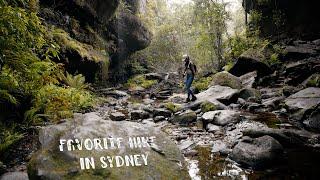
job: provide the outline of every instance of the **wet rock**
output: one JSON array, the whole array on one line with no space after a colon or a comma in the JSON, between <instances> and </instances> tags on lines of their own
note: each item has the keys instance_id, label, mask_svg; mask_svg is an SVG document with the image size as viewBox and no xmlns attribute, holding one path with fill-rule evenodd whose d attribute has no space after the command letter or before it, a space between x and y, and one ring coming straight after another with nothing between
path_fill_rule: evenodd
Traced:
<instances>
[{"instance_id":1,"label":"wet rock","mask_svg":"<svg viewBox=\"0 0 320 180\"><path fill-rule=\"evenodd\" d=\"M174 116L170 121L171 122L175 124L185 125L189 125L191 123L196 121L197 119L197 115L194 111L190 110L188 110L180 114Z\"/></svg>"},{"instance_id":2,"label":"wet rock","mask_svg":"<svg viewBox=\"0 0 320 180\"><path fill-rule=\"evenodd\" d=\"M116 121L123 121L127 118L126 117L123 113L119 112L113 112L115 113L111 113L109 116L111 120Z\"/></svg>"},{"instance_id":3,"label":"wet rock","mask_svg":"<svg viewBox=\"0 0 320 180\"><path fill-rule=\"evenodd\" d=\"M289 110L290 112L295 113L292 117L296 120L301 120L301 119L306 111L311 109L320 104L320 88L310 87L290 96L285 100L285 104Z\"/></svg>"},{"instance_id":4,"label":"wet rock","mask_svg":"<svg viewBox=\"0 0 320 180\"><path fill-rule=\"evenodd\" d=\"M171 111L168 110L163 108L157 108L153 110L153 116L156 117L158 116L171 117L172 114Z\"/></svg>"},{"instance_id":5,"label":"wet rock","mask_svg":"<svg viewBox=\"0 0 320 180\"><path fill-rule=\"evenodd\" d=\"M208 132L213 133L217 131L221 131L221 130L220 126L219 126L209 123L206 128Z\"/></svg>"},{"instance_id":6,"label":"wet rock","mask_svg":"<svg viewBox=\"0 0 320 180\"><path fill-rule=\"evenodd\" d=\"M276 140L273 138L269 136L264 136L262 137L256 138L251 141L243 141L238 143L234 148L231 153L230 158L240 164L254 168L262 168L272 164L273 163L279 158L280 158L283 152L283 148L281 144Z\"/></svg>"},{"instance_id":7,"label":"wet rock","mask_svg":"<svg viewBox=\"0 0 320 180\"><path fill-rule=\"evenodd\" d=\"M159 73L149 73L144 75L147 80L156 80L160 81L164 80L164 75L163 75Z\"/></svg>"},{"instance_id":8,"label":"wet rock","mask_svg":"<svg viewBox=\"0 0 320 180\"><path fill-rule=\"evenodd\" d=\"M203 114L202 118L203 118L205 122L210 123L212 123L216 125L223 126L224 126L231 123L236 123L240 121L241 120L240 116L240 112L232 110L219 110L215 111L211 111Z\"/></svg>"},{"instance_id":9,"label":"wet rock","mask_svg":"<svg viewBox=\"0 0 320 180\"><path fill-rule=\"evenodd\" d=\"M1 176L0 175L0 180L28 180L29 178L28 179L28 174L25 172L10 172L6 173Z\"/></svg>"},{"instance_id":10,"label":"wet rock","mask_svg":"<svg viewBox=\"0 0 320 180\"><path fill-rule=\"evenodd\" d=\"M302 59L316 55L317 52L313 49L315 47L313 46L287 46L284 51L285 57L285 59L289 59L293 60Z\"/></svg>"},{"instance_id":11,"label":"wet rock","mask_svg":"<svg viewBox=\"0 0 320 180\"><path fill-rule=\"evenodd\" d=\"M228 150L226 143L220 140L216 140L218 141L214 141L213 143L211 152L214 153L226 151L227 148Z\"/></svg>"},{"instance_id":12,"label":"wet rock","mask_svg":"<svg viewBox=\"0 0 320 180\"><path fill-rule=\"evenodd\" d=\"M100 93L101 93L106 96L110 96L117 99L131 96L129 94L123 91L106 89L101 89L97 91Z\"/></svg>"},{"instance_id":13,"label":"wet rock","mask_svg":"<svg viewBox=\"0 0 320 180\"><path fill-rule=\"evenodd\" d=\"M318 58L314 57L310 57L310 58L303 60L295 62L291 62L285 65L284 68L284 75L286 78L286 83L293 86L296 86L300 84L313 74L318 73L320 70L320 62Z\"/></svg>"},{"instance_id":14,"label":"wet rock","mask_svg":"<svg viewBox=\"0 0 320 180\"><path fill-rule=\"evenodd\" d=\"M148 119L150 115L148 115L150 114L142 110L133 110L135 111L131 111L131 120Z\"/></svg>"},{"instance_id":15,"label":"wet rock","mask_svg":"<svg viewBox=\"0 0 320 180\"><path fill-rule=\"evenodd\" d=\"M181 151L187 150L189 148L195 144L193 141L189 140L184 140L186 141L182 141L178 146Z\"/></svg>"},{"instance_id":16,"label":"wet rock","mask_svg":"<svg viewBox=\"0 0 320 180\"><path fill-rule=\"evenodd\" d=\"M193 157L198 155L198 151L194 150L189 150L185 152L184 151L184 156L187 157Z\"/></svg>"},{"instance_id":17,"label":"wet rock","mask_svg":"<svg viewBox=\"0 0 320 180\"><path fill-rule=\"evenodd\" d=\"M303 122L306 127L310 129L315 131L320 132L320 108L319 108L313 112L312 113L308 119Z\"/></svg>"},{"instance_id":18,"label":"wet rock","mask_svg":"<svg viewBox=\"0 0 320 180\"><path fill-rule=\"evenodd\" d=\"M227 107L222 103L229 104L237 101L237 98L238 90L223 86L218 85L216 86L212 86L207 90L200 93L196 95L198 99L194 102L186 104L184 108L190 108L195 110L200 108L201 104L204 102L209 102L213 104L218 109L227 109Z\"/></svg>"},{"instance_id":19,"label":"wet rock","mask_svg":"<svg viewBox=\"0 0 320 180\"><path fill-rule=\"evenodd\" d=\"M234 75L239 77L248 73L255 71L257 71L257 73L258 77L262 77L271 74L272 72L271 68L269 66L262 62L263 58L264 57L257 57L255 53L244 52L246 53L242 54L234 65L230 70L229 72Z\"/></svg>"},{"instance_id":20,"label":"wet rock","mask_svg":"<svg viewBox=\"0 0 320 180\"><path fill-rule=\"evenodd\" d=\"M241 90L240 91L238 97L243 99L246 100L247 100L252 97L256 98L259 101L261 101L261 95L260 91L256 90L258 89L250 88L245 88Z\"/></svg>"},{"instance_id":21,"label":"wet rock","mask_svg":"<svg viewBox=\"0 0 320 180\"><path fill-rule=\"evenodd\" d=\"M240 78L237 77L227 72L218 72L211 78L213 78L211 84L212 85L218 85L223 86L230 87L234 89L240 89L242 88L242 84Z\"/></svg>"},{"instance_id":22,"label":"wet rock","mask_svg":"<svg viewBox=\"0 0 320 180\"><path fill-rule=\"evenodd\" d=\"M254 138L264 136L270 136L277 140L278 141L285 147L293 148L291 147L298 148L296 147L313 148L319 148L318 145L320 142L320 135L303 130L291 129L275 129L264 127L260 127L262 128L251 128L243 129L242 132L244 136L249 136Z\"/></svg>"},{"instance_id":23,"label":"wet rock","mask_svg":"<svg viewBox=\"0 0 320 180\"><path fill-rule=\"evenodd\" d=\"M92 157L97 160L102 156L119 156L139 154L148 154L148 166L143 166L143 168L130 167L114 168L110 168L102 169L101 173L96 173L99 167L97 162L96 169L86 170L85 175L82 171L74 172L72 179L103 179L107 178L124 179L140 179L142 174L147 177L163 177L166 179L176 178L189 179L187 170L185 169L183 156L178 148L172 140L164 133L160 129L155 127L151 124L144 124L126 121L121 121L117 122L104 120L95 113L82 114L75 120L66 121L63 125L64 129L51 134L52 138L45 147L41 145L40 149L34 153L28 165L28 174L30 179L70 179L69 167L76 167L80 170L79 162L79 158L84 157ZM155 137L154 142L148 141L149 146L145 144L145 148L137 148L131 149L128 143L124 143L121 145L125 147L120 150L111 148L86 151L87 150L80 151L60 151L57 145L60 139L71 139L104 138L123 138L123 142L128 142L127 137ZM45 135L53 131L46 132L48 128L56 127L56 124L41 128L40 139L46 139L41 135ZM64 153L68 152L77 157L75 160L65 159ZM181 166L178 165L177 161L183 165ZM158 164L154 167L152 164Z\"/></svg>"},{"instance_id":24,"label":"wet rock","mask_svg":"<svg viewBox=\"0 0 320 180\"><path fill-rule=\"evenodd\" d=\"M165 121L166 119L166 117L162 116L158 116L154 117L154 122L158 123L157 122Z\"/></svg>"},{"instance_id":25,"label":"wet rock","mask_svg":"<svg viewBox=\"0 0 320 180\"><path fill-rule=\"evenodd\" d=\"M257 76L257 72L255 71L253 72L251 72L244 75L240 76L241 83L242 83L244 87L248 88L252 88L255 85Z\"/></svg>"},{"instance_id":26,"label":"wet rock","mask_svg":"<svg viewBox=\"0 0 320 180\"><path fill-rule=\"evenodd\" d=\"M280 97L276 97L268 99L266 99L262 101L262 105L265 107L267 107L271 109L278 109L281 102L284 102L282 101L286 98L282 96Z\"/></svg>"}]
</instances>

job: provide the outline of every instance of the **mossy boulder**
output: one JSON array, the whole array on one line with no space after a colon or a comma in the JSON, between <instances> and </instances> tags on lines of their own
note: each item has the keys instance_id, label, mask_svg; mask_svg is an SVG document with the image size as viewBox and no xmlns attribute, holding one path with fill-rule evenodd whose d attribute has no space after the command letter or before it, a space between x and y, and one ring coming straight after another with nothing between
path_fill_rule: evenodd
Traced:
<instances>
[{"instance_id":1,"label":"mossy boulder","mask_svg":"<svg viewBox=\"0 0 320 180\"><path fill-rule=\"evenodd\" d=\"M191 110L187 110L187 111L181 113L174 116L170 121L173 123L183 125L189 125L191 123L195 122L197 118L197 116L195 112Z\"/></svg>"},{"instance_id":2,"label":"mossy boulder","mask_svg":"<svg viewBox=\"0 0 320 180\"><path fill-rule=\"evenodd\" d=\"M241 98L245 100L248 100L250 98L254 98L258 101L261 101L261 94L259 90L252 88L245 88L241 90L240 90L239 94L239 98Z\"/></svg>"},{"instance_id":3,"label":"mossy boulder","mask_svg":"<svg viewBox=\"0 0 320 180\"><path fill-rule=\"evenodd\" d=\"M241 82L240 78L237 77L227 72L220 72L216 74L212 77L212 80L211 85L217 85L230 87L234 89L241 89L243 86Z\"/></svg>"},{"instance_id":4,"label":"mossy boulder","mask_svg":"<svg viewBox=\"0 0 320 180\"><path fill-rule=\"evenodd\" d=\"M151 124L141 124L127 121L115 122L106 120L94 113L76 114L74 119L61 124L48 126L41 129L39 135L39 139L41 146L39 150L33 155L28 165L28 174L30 179L190 179L187 172L183 157L176 145L160 129L155 127ZM92 150L59 151L59 139L83 139L104 138L123 138L122 148L115 148ZM137 154L148 154L147 165L135 166L109 167L101 168L99 158L103 156L117 156L134 155ZM155 137L153 145L147 146L143 148L129 148L128 137ZM81 170L79 160L81 157L94 157L96 169ZM181 162L182 166L177 165ZM62 147L67 148L67 146Z\"/></svg>"},{"instance_id":5,"label":"mossy boulder","mask_svg":"<svg viewBox=\"0 0 320 180\"><path fill-rule=\"evenodd\" d=\"M271 74L272 72L271 68L265 63L263 62L269 57L265 54L268 54L264 48L260 49L253 49L253 48L248 50L241 55L237 61L229 71L232 74L238 77L254 71L257 71L258 77L262 77Z\"/></svg>"},{"instance_id":6,"label":"mossy boulder","mask_svg":"<svg viewBox=\"0 0 320 180\"><path fill-rule=\"evenodd\" d=\"M180 109L181 111L181 105L179 104L177 104L170 102L168 103L167 103L164 105L166 109L170 110L172 113L175 113L179 111Z\"/></svg>"},{"instance_id":7,"label":"mossy boulder","mask_svg":"<svg viewBox=\"0 0 320 180\"><path fill-rule=\"evenodd\" d=\"M205 102L202 102L200 106L201 110L201 111L205 113L206 112L213 111L217 110L217 106L214 104L208 101L203 101Z\"/></svg>"}]
</instances>

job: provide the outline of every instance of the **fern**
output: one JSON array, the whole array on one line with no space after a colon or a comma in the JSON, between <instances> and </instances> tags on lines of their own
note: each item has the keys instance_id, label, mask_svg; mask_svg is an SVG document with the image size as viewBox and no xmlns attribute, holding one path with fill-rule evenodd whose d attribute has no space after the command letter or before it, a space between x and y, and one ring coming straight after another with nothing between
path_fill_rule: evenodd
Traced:
<instances>
[{"instance_id":1,"label":"fern","mask_svg":"<svg viewBox=\"0 0 320 180\"><path fill-rule=\"evenodd\" d=\"M21 139L24 135L20 133L15 130L15 126L9 128L4 126L0 125L0 154L2 154L11 146Z\"/></svg>"},{"instance_id":2,"label":"fern","mask_svg":"<svg viewBox=\"0 0 320 180\"><path fill-rule=\"evenodd\" d=\"M89 86L89 85L85 83L85 77L81 74L80 74L73 76L74 75L67 73L69 72L66 72L66 76L63 76L63 80L66 85L72 88L78 89L81 90L87 89Z\"/></svg>"}]
</instances>

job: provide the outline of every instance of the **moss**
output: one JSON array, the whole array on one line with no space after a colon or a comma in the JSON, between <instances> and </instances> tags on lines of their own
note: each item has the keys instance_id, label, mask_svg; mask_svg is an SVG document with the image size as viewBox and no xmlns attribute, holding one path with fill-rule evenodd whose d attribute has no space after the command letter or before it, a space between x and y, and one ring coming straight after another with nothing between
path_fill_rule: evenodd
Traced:
<instances>
[{"instance_id":1,"label":"moss","mask_svg":"<svg viewBox=\"0 0 320 180\"><path fill-rule=\"evenodd\" d=\"M207 101L206 101L204 102L200 105L201 109L202 112L206 112L213 111L217 110L216 104L215 106L214 104Z\"/></svg>"},{"instance_id":2,"label":"moss","mask_svg":"<svg viewBox=\"0 0 320 180\"><path fill-rule=\"evenodd\" d=\"M80 42L70 37L68 33L61 29L54 29L53 34L54 39L55 39L62 48L64 48L75 51L79 54L82 58L98 62L110 61L109 60L108 54L104 51L96 50L90 45L83 43Z\"/></svg>"},{"instance_id":3,"label":"moss","mask_svg":"<svg viewBox=\"0 0 320 180\"><path fill-rule=\"evenodd\" d=\"M198 93L208 89L209 86L212 80L212 77L203 77L199 79L194 82L194 84L195 92Z\"/></svg>"},{"instance_id":4,"label":"moss","mask_svg":"<svg viewBox=\"0 0 320 180\"><path fill-rule=\"evenodd\" d=\"M128 88L134 88L139 87L139 86L147 89L150 88L158 82L157 80L147 80L143 75L139 75L134 77L130 79L129 79L125 85Z\"/></svg>"},{"instance_id":5,"label":"moss","mask_svg":"<svg viewBox=\"0 0 320 180\"><path fill-rule=\"evenodd\" d=\"M217 85L230 87L234 89L240 89L242 86L241 82L239 78L227 72L219 72L213 76L212 83L210 84L215 85Z\"/></svg>"},{"instance_id":6,"label":"moss","mask_svg":"<svg viewBox=\"0 0 320 180\"><path fill-rule=\"evenodd\" d=\"M171 102L168 103L164 105L165 107L166 108L172 112L174 113L179 111L180 109L181 111L181 106L177 104L175 104Z\"/></svg>"},{"instance_id":7,"label":"moss","mask_svg":"<svg viewBox=\"0 0 320 180\"><path fill-rule=\"evenodd\" d=\"M308 79L306 85L308 87L320 87L320 74L315 74L313 75L309 78Z\"/></svg>"}]
</instances>

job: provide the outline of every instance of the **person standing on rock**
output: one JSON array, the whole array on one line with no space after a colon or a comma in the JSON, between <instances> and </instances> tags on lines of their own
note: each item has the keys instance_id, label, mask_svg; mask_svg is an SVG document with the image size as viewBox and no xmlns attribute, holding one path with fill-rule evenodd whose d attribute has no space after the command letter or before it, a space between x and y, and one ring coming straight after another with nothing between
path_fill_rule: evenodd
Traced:
<instances>
[{"instance_id":1,"label":"person standing on rock","mask_svg":"<svg viewBox=\"0 0 320 180\"><path fill-rule=\"evenodd\" d=\"M184 59L185 67L184 71L183 76L186 77L185 86L187 93L187 97L186 102L195 101L197 99L195 95L193 93L191 89L191 86L193 82L195 75L195 74L197 71L197 69L194 63L191 61L189 56L188 55L184 55L183 57Z\"/></svg>"}]
</instances>

